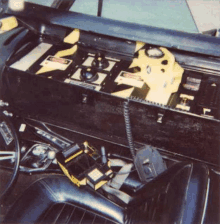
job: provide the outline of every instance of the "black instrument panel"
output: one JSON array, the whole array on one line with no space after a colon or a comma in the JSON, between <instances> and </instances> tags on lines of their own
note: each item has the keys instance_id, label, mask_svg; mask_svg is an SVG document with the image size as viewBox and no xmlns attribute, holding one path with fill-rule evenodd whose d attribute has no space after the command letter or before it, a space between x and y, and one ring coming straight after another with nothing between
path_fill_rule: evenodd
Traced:
<instances>
[{"instance_id":1,"label":"black instrument panel","mask_svg":"<svg viewBox=\"0 0 220 224\"><path fill-rule=\"evenodd\" d=\"M140 71L140 67L129 67L134 59L137 58L137 51L135 54L134 43L124 41L122 45L122 40L116 40L114 51L108 50L107 39L100 38L99 43L105 43L105 47L101 46L97 47L96 36L91 35L87 37L84 32L79 42L73 46L67 43L59 44L42 43L37 40L33 43L30 43L21 50L17 56L12 58L10 67L28 72L36 75L72 85L80 86L84 88L106 93L124 98L134 97L143 100L147 100L148 92L150 88L146 83L136 77L136 73ZM205 117L219 119L219 108L220 78L217 76L214 77L200 72L196 72L185 69L178 90L171 95L166 106L180 110L204 116ZM22 60L31 61L33 56L37 54L39 54L38 58L34 60L32 64L24 69ZM150 49L154 54L159 52L160 50L154 46L145 45L142 48ZM122 46L126 53L120 55L121 49L116 52L117 47ZM163 55L160 57L151 57L158 61ZM149 50L145 50L147 56ZM64 51L64 56L60 57ZM46 66L51 66L48 70Z\"/></svg>"}]
</instances>

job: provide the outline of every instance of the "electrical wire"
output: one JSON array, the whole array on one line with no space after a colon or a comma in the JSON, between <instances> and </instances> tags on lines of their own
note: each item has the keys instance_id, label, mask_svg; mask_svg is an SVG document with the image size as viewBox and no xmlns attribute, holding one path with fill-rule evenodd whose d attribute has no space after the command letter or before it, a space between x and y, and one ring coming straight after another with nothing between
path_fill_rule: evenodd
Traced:
<instances>
[{"instance_id":1,"label":"electrical wire","mask_svg":"<svg viewBox=\"0 0 220 224\"><path fill-rule=\"evenodd\" d=\"M135 158L135 149L132 135L131 126L130 118L129 107L129 101L125 101L124 104L124 115L125 125L127 137L128 142L130 150L133 160L134 162Z\"/></svg>"}]
</instances>

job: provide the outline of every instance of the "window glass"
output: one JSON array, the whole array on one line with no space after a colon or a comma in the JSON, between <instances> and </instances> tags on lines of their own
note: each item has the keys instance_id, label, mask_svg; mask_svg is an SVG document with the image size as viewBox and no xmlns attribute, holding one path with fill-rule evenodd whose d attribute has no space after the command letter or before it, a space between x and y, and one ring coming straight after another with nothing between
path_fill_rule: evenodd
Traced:
<instances>
[{"instance_id":1,"label":"window glass","mask_svg":"<svg viewBox=\"0 0 220 224\"><path fill-rule=\"evenodd\" d=\"M123 0L103 0L102 17L108 18L116 20L123 21L145 25L177 30L189 32L198 32L198 30L188 7L186 0ZM78 12L90 15L97 16L98 6L99 0L76 0L72 7L71 6L70 11ZM54 0L27 0L25 1L47 6L51 6Z\"/></svg>"},{"instance_id":2,"label":"window glass","mask_svg":"<svg viewBox=\"0 0 220 224\"><path fill-rule=\"evenodd\" d=\"M171 29L189 32L198 32L197 28L194 22L193 18L187 5L186 0L127 0L103 0L102 17L108 18L116 20L129 22L158 27L162 28ZM98 0L76 0L70 10L73 11L91 15L97 15L98 7Z\"/></svg>"},{"instance_id":3,"label":"window glass","mask_svg":"<svg viewBox=\"0 0 220 224\"><path fill-rule=\"evenodd\" d=\"M146 25L154 26L164 28L179 30L191 32L196 32L197 30L185 0L177 0L173 1L167 0L139 0L135 1L127 0L104 0L103 7L102 16L108 18L135 23Z\"/></svg>"}]
</instances>

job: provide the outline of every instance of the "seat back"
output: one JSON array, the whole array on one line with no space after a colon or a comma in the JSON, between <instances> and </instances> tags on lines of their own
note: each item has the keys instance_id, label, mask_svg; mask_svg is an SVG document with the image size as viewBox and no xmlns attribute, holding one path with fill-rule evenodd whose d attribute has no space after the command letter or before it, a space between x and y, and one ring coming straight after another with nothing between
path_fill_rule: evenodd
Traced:
<instances>
[{"instance_id":1,"label":"seat back","mask_svg":"<svg viewBox=\"0 0 220 224\"><path fill-rule=\"evenodd\" d=\"M209 178L209 170L204 164L180 163L175 165L149 183L139 189L129 207L130 207L129 219L136 220L137 224L141 220L145 220L151 223L187 223L185 224L194 223L202 223L204 219L206 211L206 206L208 194Z\"/></svg>"}]
</instances>

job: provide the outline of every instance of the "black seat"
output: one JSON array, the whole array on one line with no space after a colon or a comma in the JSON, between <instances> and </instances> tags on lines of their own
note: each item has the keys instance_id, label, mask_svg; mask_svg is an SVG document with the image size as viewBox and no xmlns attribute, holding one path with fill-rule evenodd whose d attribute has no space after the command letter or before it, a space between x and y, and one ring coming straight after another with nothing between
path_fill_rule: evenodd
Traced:
<instances>
[{"instance_id":1,"label":"black seat","mask_svg":"<svg viewBox=\"0 0 220 224\"><path fill-rule=\"evenodd\" d=\"M208 192L209 174L209 170L205 165L188 163L178 163L167 170L152 181L140 188L133 196L132 200L126 208L118 205L109 200L99 193L87 186L79 188L73 185L66 177L59 175L44 178L31 185L15 203L5 217L4 223L95 223L136 223L167 223L171 224L178 223L202 223L205 217Z\"/></svg>"}]
</instances>

